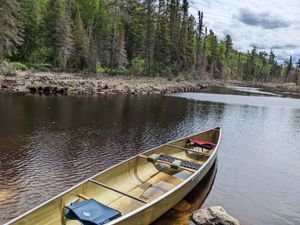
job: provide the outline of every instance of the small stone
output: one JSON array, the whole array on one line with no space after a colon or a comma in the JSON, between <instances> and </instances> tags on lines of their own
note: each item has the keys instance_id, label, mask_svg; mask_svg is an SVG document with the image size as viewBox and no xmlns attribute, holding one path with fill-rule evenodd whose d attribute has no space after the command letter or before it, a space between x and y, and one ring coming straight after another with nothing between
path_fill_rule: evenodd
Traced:
<instances>
[{"instance_id":1,"label":"small stone","mask_svg":"<svg viewBox=\"0 0 300 225\"><path fill-rule=\"evenodd\" d=\"M192 216L192 221L197 225L240 225L239 221L233 217L228 214L221 206L214 206L204 209L200 209L194 212Z\"/></svg>"}]
</instances>

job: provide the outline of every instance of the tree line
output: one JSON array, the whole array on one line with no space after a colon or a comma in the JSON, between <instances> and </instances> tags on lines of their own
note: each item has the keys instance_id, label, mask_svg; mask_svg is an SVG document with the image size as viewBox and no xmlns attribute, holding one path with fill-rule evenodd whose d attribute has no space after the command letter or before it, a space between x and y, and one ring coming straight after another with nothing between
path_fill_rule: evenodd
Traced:
<instances>
[{"instance_id":1,"label":"tree line","mask_svg":"<svg viewBox=\"0 0 300 225\"><path fill-rule=\"evenodd\" d=\"M297 78L300 71L300 59L295 66L292 62L292 57L284 64L279 64L273 51L267 52L258 50L254 47L251 51L244 53L235 50L229 34L222 40L218 39L217 35L204 24L204 13L199 11L197 17L189 14L189 0L47 0L0 0L0 63L6 61L23 63L28 67L38 68L38 65L43 65L48 68L64 71L78 71L107 72L113 74L126 74L169 77L180 76L194 78L238 79L267 81L278 80L286 82L298 82Z\"/></svg>"}]
</instances>

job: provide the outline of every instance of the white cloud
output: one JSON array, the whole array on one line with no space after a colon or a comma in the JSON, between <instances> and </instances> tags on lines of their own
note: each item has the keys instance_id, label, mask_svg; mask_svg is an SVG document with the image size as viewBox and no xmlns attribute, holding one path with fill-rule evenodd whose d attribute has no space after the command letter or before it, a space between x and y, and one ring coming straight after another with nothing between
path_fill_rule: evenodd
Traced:
<instances>
[{"instance_id":1,"label":"white cloud","mask_svg":"<svg viewBox=\"0 0 300 225\"><path fill-rule=\"evenodd\" d=\"M193 0L191 3L191 12L197 17L197 10L204 11L204 21L208 29L213 29L216 34L222 39L227 33L232 36L235 48L244 52L250 50L254 44L256 46L261 50L269 52L272 47L279 60L288 59L290 55L294 56L294 60L298 59L300 56L300 0L263 0L242 0L238 1L234 0Z\"/></svg>"}]
</instances>

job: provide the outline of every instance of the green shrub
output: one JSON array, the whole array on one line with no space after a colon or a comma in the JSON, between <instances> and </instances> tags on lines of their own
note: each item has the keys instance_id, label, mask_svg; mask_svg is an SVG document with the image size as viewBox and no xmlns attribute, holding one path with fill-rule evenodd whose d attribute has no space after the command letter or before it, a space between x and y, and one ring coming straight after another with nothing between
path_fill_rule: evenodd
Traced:
<instances>
[{"instance_id":1,"label":"green shrub","mask_svg":"<svg viewBox=\"0 0 300 225\"><path fill-rule=\"evenodd\" d=\"M173 79L174 82L180 82L185 80L185 77L183 75L179 75L174 78Z\"/></svg>"},{"instance_id":2,"label":"green shrub","mask_svg":"<svg viewBox=\"0 0 300 225\"><path fill-rule=\"evenodd\" d=\"M17 70L24 71L28 70L28 67L26 65L19 62L9 62L9 64L13 69Z\"/></svg>"},{"instance_id":3,"label":"green shrub","mask_svg":"<svg viewBox=\"0 0 300 225\"><path fill-rule=\"evenodd\" d=\"M105 68L102 67L100 63L97 63L96 68L96 72L99 73L105 73L106 72Z\"/></svg>"},{"instance_id":4,"label":"green shrub","mask_svg":"<svg viewBox=\"0 0 300 225\"><path fill-rule=\"evenodd\" d=\"M123 67L120 67L116 68L112 68L114 69L106 68L105 67L104 72L109 74L112 75L129 75L130 71L127 68Z\"/></svg>"},{"instance_id":5,"label":"green shrub","mask_svg":"<svg viewBox=\"0 0 300 225\"><path fill-rule=\"evenodd\" d=\"M0 63L0 75L7 76L16 76L16 72L14 68L8 63L5 61L2 63Z\"/></svg>"},{"instance_id":6,"label":"green shrub","mask_svg":"<svg viewBox=\"0 0 300 225\"><path fill-rule=\"evenodd\" d=\"M139 57L135 57L131 62L131 66L130 69L131 75L141 75L143 72L145 63L143 59Z\"/></svg>"},{"instance_id":7,"label":"green shrub","mask_svg":"<svg viewBox=\"0 0 300 225\"><path fill-rule=\"evenodd\" d=\"M49 71L52 67L52 65L50 64L44 63L40 63L42 64L29 64L29 67L37 71L44 72L45 72Z\"/></svg>"}]
</instances>

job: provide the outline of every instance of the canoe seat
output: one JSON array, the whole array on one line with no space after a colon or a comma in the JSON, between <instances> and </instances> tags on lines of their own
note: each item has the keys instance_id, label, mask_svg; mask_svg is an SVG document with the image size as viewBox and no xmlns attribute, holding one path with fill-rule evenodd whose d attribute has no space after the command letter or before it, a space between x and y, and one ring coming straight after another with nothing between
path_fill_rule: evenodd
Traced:
<instances>
[{"instance_id":1,"label":"canoe seat","mask_svg":"<svg viewBox=\"0 0 300 225\"><path fill-rule=\"evenodd\" d=\"M185 160L168 155L164 154L161 154L159 158L159 160L165 161L173 164L173 162L175 162L174 165L179 163L177 162L180 161L180 166L191 169L196 170L198 170L201 166L201 164L191 162L187 160ZM171 168L173 168L172 166L171 164Z\"/></svg>"},{"instance_id":2,"label":"canoe seat","mask_svg":"<svg viewBox=\"0 0 300 225\"><path fill-rule=\"evenodd\" d=\"M70 219L71 220L78 220L84 224L85 225L101 225L107 223L120 216L122 216L120 212L101 203L93 199L89 199L78 203L74 203L69 206L66 206L68 210L65 214L66 218Z\"/></svg>"}]
</instances>

